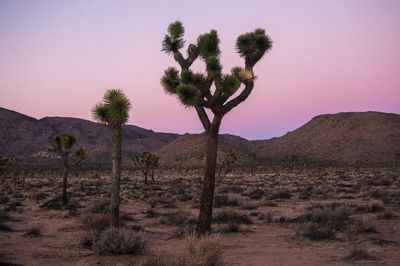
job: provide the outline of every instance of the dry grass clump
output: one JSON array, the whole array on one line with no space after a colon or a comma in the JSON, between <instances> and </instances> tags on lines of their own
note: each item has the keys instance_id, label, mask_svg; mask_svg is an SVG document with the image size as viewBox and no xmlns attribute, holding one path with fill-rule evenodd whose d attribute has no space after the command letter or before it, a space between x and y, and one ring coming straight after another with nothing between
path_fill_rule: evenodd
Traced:
<instances>
[{"instance_id":1,"label":"dry grass clump","mask_svg":"<svg viewBox=\"0 0 400 266\"><path fill-rule=\"evenodd\" d=\"M142 233L135 232L131 230L124 228L120 228L110 227L102 232L98 237L94 239L93 244L93 250L98 254L113 254L117 255L124 254L144 254L147 250L147 241Z\"/></svg>"},{"instance_id":2,"label":"dry grass clump","mask_svg":"<svg viewBox=\"0 0 400 266\"><path fill-rule=\"evenodd\" d=\"M180 211L172 213L167 213L161 218L160 223L166 225L170 226L185 225L192 224L196 223L196 219L194 218L190 212L186 211Z\"/></svg>"},{"instance_id":3,"label":"dry grass clump","mask_svg":"<svg viewBox=\"0 0 400 266\"><path fill-rule=\"evenodd\" d=\"M240 212L230 208L225 208L215 213L214 217L213 215L213 219L216 223L235 224L251 224L253 223L251 219L249 218L244 214L240 213Z\"/></svg>"},{"instance_id":4,"label":"dry grass clump","mask_svg":"<svg viewBox=\"0 0 400 266\"><path fill-rule=\"evenodd\" d=\"M209 235L198 237L194 234L186 236L187 245L187 249L185 253L174 256L158 255L149 255L138 265L143 266L219 266L224 265L223 258L223 249L220 243L220 238L215 235Z\"/></svg>"},{"instance_id":5,"label":"dry grass clump","mask_svg":"<svg viewBox=\"0 0 400 266\"><path fill-rule=\"evenodd\" d=\"M242 204L240 197L236 195L216 195L214 198L214 207L219 208L229 206L231 207L236 206L241 206Z\"/></svg>"},{"instance_id":6,"label":"dry grass clump","mask_svg":"<svg viewBox=\"0 0 400 266\"><path fill-rule=\"evenodd\" d=\"M353 261L366 260L371 260L375 259L375 258L371 256L367 250L363 248L355 248L351 250L350 254L345 257L345 260Z\"/></svg>"}]
</instances>

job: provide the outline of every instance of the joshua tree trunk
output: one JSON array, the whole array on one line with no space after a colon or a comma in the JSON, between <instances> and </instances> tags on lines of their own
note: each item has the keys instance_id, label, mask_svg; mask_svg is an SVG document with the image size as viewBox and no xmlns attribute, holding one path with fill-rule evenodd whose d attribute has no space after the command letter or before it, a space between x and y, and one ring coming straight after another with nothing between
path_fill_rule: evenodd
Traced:
<instances>
[{"instance_id":1,"label":"joshua tree trunk","mask_svg":"<svg viewBox=\"0 0 400 266\"><path fill-rule=\"evenodd\" d=\"M62 206L65 207L66 207L68 202L67 195L67 185L68 180L67 180L69 172L68 159L69 158L64 158L63 171L63 184L62 201Z\"/></svg>"},{"instance_id":2,"label":"joshua tree trunk","mask_svg":"<svg viewBox=\"0 0 400 266\"><path fill-rule=\"evenodd\" d=\"M116 227L119 226L119 215L120 193L120 187L121 165L121 156L122 134L122 127L115 127L111 129L112 141L112 177L111 200L111 204L112 226Z\"/></svg>"},{"instance_id":3,"label":"joshua tree trunk","mask_svg":"<svg viewBox=\"0 0 400 266\"><path fill-rule=\"evenodd\" d=\"M222 118L222 115L215 115L212 123L207 133L207 140L206 163L206 169L203 184L203 190L202 194L201 203L197 228L197 234L202 235L206 234L210 231L211 227L214 194L215 182L215 175L217 164L217 155L219 135L219 130Z\"/></svg>"},{"instance_id":4,"label":"joshua tree trunk","mask_svg":"<svg viewBox=\"0 0 400 266\"><path fill-rule=\"evenodd\" d=\"M154 174L154 168L151 173L152 182L155 183Z\"/></svg>"}]
</instances>

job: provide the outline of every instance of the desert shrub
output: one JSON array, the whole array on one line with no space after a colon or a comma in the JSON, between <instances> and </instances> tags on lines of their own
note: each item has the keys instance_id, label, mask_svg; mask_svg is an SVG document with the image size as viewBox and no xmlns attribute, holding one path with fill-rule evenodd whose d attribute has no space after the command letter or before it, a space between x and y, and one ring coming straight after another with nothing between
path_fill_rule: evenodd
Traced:
<instances>
[{"instance_id":1,"label":"desert shrub","mask_svg":"<svg viewBox=\"0 0 400 266\"><path fill-rule=\"evenodd\" d=\"M8 203L6 207L4 207L5 212L6 211L17 211L17 207L21 206L21 202L19 201L14 200L9 202Z\"/></svg>"},{"instance_id":2,"label":"desert shrub","mask_svg":"<svg viewBox=\"0 0 400 266\"><path fill-rule=\"evenodd\" d=\"M46 201L42 204L41 203L40 208L49 209L59 210L63 208L62 207L61 197L59 196L55 197L54 197Z\"/></svg>"},{"instance_id":3,"label":"desert shrub","mask_svg":"<svg viewBox=\"0 0 400 266\"><path fill-rule=\"evenodd\" d=\"M84 229L89 230L101 231L108 227L111 223L111 216L108 214L86 213L82 218L82 221Z\"/></svg>"},{"instance_id":4,"label":"desert shrub","mask_svg":"<svg viewBox=\"0 0 400 266\"><path fill-rule=\"evenodd\" d=\"M0 196L0 204L3 204L8 202L9 201L9 197L7 196Z\"/></svg>"},{"instance_id":5,"label":"desert shrub","mask_svg":"<svg viewBox=\"0 0 400 266\"><path fill-rule=\"evenodd\" d=\"M373 257L369 254L368 250L367 250L363 248L355 248L351 250L349 255L346 256L345 259L350 261L367 260L373 259Z\"/></svg>"},{"instance_id":6,"label":"desert shrub","mask_svg":"<svg viewBox=\"0 0 400 266\"><path fill-rule=\"evenodd\" d=\"M226 206L240 206L241 204L239 197L229 196L231 195L216 195L214 198L214 207L218 208Z\"/></svg>"},{"instance_id":7,"label":"desert shrub","mask_svg":"<svg viewBox=\"0 0 400 266\"><path fill-rule=\"evenodd\" d=\"M30 229L25 233L24 232L23 236L28 237L38 237L42 235L40 229L35 227Z\"/></svg>"},{"instance_id":8,"label":"desert shrub","mask_svg":"<svg viewBox=\"0 0 400 266\"><path fill-rule=\"evenodd\" d=\"M292 196L291 192L287 189L289 188L280 188L280 189L271 193L269 193L268 198L269 199L290 199Z\"/></svg>"},{"instance_id":9,"label":"desert shrub","mask_svg":"<svg viewBox=\"0 0 400 266\"><path fill-rule=\"evenodd\" d=\"M187 237L187 246L186 265L197 266L214 266L223 265L223 249L220 243L219 237L214 235L207 235L198 238L195 234Z\"/></svg>"},{"instance_id":10,"label":"desert shrub","mask_svg":"<svg viewBox=\"0 0 400 266\"><path fill-rule=\"evenodd\" d=\"M3 210L0 210L0 222L2 222L9 221L10 219L9 215Z\"/></svg>"},{"instance_id":11,"label":"desert shrub","mask_svg":"<svg viewBox=\"0 0 400 266\"><path fill-rule=\"evenodd\" d=\"M356 211L363 212L379 212L384 210L384 204L382 201L374 200L365 204L359 205L356 206Z\"/></svg>"},{"instance_id":12,"label":"desert shrub","mask_svg":"<svg viewBox=\"0 0 400 266\"><path fill-rule=\"evenodd\" d=\"M243 192L243 188L239 186L235 185L223 185L225 186L220 186L218 190L219 193L241 193Z\"/></svg>"},{"instance_id":13,"label":"desert shrub","mask_svg":"<svg viewBox=\"0 0 400 266\"><path fill-rule=\"evenodd\" d=\"M231 224L229 223L236 224L252 224L252 220L245 215L233 209L227 208L225 208L215 213L214 217L213 215L213 219L216 223L220 223Z\"/></svg>"},{"instance_id":14,"label":"desert shrub","mask_svg":"<svg viewBox=\"0 0 400 266\"><path fill-rule=\"evenodd\" d=\"M299 198L302 199L308 199L312 196L313 192L313 186L310 184L303 187L304 188L300 191L300 195Z\"/></svg>"},{"instance_id":15,"label":"desert shrub","mask_svg":"<svg viewBox=\"0 0 400 266\"><path fill-rule=\"evenodd\" d=\"M377 215L377 219L382 220L388 220L393 218L394 217L396 216L390 211L386 211Z\"/></svg>"},{"instance_id":16,"label":"desert shrub","mask_svg":"<svg viewBox=\"0 0 400 266\"><path fill-rule=\"evenodd\" d=\"M185 259L185 256L181 255L182 256L172 256L168 255L168 256L163 254L159 255L152 254L146 256L143 261L138 264L138 266L187 266Z\"/></svg>"},{"instance_id":17,"label":"desert shrub","mask_svg":"<svg viewBox=\"0 0 400 266\"><path fill-rule=\"evenodd\" d=\"M160 214L157 212L152 208L148 208L146 211L145 216L148 218L154 218L159 216Z\"/></svg>"},{"instance_id":18,"label":"desert shrub","mask_svg":"<svg viewBox=\"0 0 400 266\"><path fill-rule=\"evenodd\" d=\"M388 192L380 189L376 189L371 191L369 196L372 198L381 200L385 203L389 203L390 201L390 196Z\"/></svg>"},{"instance_id":19,"label":"desert shrub","mask_svg":"<svg viewBox=\"0 0 400 266\"><path fill-rule=\"evenodd\" d=\"M124 254L144 254L147 249L147 241L142 233L135 232L124 228L120 228L110 227L101 233L96 241L93 242L93 247L94 251L98 254L117 254L115 255Z\"/></svg>"},{"instance_id":20,"label":"desert shrub","mask_svg":"<svg viewBox=\"0 0 400 266\"><path fill-rule=\"evenodd\" d=\"M243 193L243 195L249 197L251 199L261 199L265 194L265 192L263 190L259 189L252 189L254 190L250 190Z\"/></svg>"},{"instance_id":21,"label":"desert shrub","mask_svg":"<svg viewBox=\"0 0 400 266\"><path fill-rule=\"evenodd\" d=\"M39 192L34 195L34 199L37 201L43 200L47 198L46 197L49 195L45 192L41 191Z\"/></svg>"},{"instance_id":22,"label":"desert shrub","mask_svg":"<svg viewBox=\"0 0 400 266\"><path fill-rule=\"evenodd\" d=\"M393 181L393 180L387 177L379 177L375 178L371 178L366 181L367 185L372 186L388 186L392 185Z\"/></svg>"},{"instance_id":23,"label":"desert shrub","mask_svg":"<svg viewBox=\"0 0 400 266\"><path fill-rule=\"evenodd\" d=\"M306 224L303 228L303 236L308 238L312 240L317 240L334 239L336 234L336 231L332 227L316 223L312 223L310 224Z\"/></svg>"},{"instance_id":24,"label":"desert shrub","mask_svg":"<svg viewBox=\"0 0 400 266\"><path fill-rule=\"evenodd\" d=\"M87 204L85 209L85 213L106 214L108 214L110 211L110 201L107 199L97 199L93 201L92 201Z\"/></svg>"},{"instance_id":25,"label":"desert shrub","mask_svg":"<svg viewBox=\"0 0 400 266\"><path fill-rule=\"evenodd\" d=\"M269 212L267 213L261 213L258 217L258 219L263 221L267 223L272 223L274 219L274 217L273 213Z\"/></svg>"},{"instance_id":26,"label":"desert shrub","mask_svg":"<svg viewBox=\"0 0 400 266\"><path fill-rule=\"evenodd\" d=\"M233 223L224 224L217 229L219 230L215 231L220 234L224 234L237 233L241 232L241 229L240 224L236 223L233 222Z\"/></svg>"},{"instance_id":27,"label":"desert shrub","mask_svg":"<svg viewBox=\"0 0 400 266\"><path fill-rule=\"evenodd\" d=\"M160 223L166 225L171 226L182 225L193 224L197 222L190 212L186 211L179 211L177 212L171 213L167 213L161 218Z\"/></svg>"},{"instance_id":28,"label":"desert shrub","mask_svg":"<svg viewBox=\"0 0 400 266\"><path fill-rule=\"evenodd\" d=\"M0 232L10 232L14 231L11 227L1 222L0 223Z\"/></svg>"},{"instance_id":29,"label":"desert shrub","mask_svg":"<svg viewBox=\"0 0 400 266\"><path fill-rule=\"evenodd\" d=\"M259 208L260 204L255 202L246 201L244 202L240 205L240 209L243 210L255 210Z\"/></svg>"},{"instance_id":30,"label":"desert shrub","mask_svg":"<svg viewBox=\"0 0 400 266\"><path fill-rule=\"evenodd\" d=\"M85 233L82 238L80 243L83 248L87 248L91 249L93 247L94 241L95 243L98 239L102 231L98 230L92 230L85 232Z\"/></svg>"},{"instance_id":31,"label":"desert shrub","mask_svg":"<svg viewBox=\"0 0 400 266\"><path fill-rule=\"evenodd\" d=\"M137 265L140 266L217 266L224 265L223 260L223 249L220 243L219 237L214 235L208 235L198 238L194 234L192 235L186 236L187 245L187 249L184 253L173 256L163 254L159 255L150 254L146 256L142 262Z\"/></svg>"}]
</instances>

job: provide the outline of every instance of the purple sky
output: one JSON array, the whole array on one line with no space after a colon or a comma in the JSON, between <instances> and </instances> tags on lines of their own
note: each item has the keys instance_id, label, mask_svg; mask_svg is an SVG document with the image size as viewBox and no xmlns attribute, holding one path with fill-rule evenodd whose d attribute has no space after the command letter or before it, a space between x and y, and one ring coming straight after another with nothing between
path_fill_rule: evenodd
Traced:
<instances>
[{"instance_id":1,"label":"purple sky","mask_svg":"<svg viewBox=\"0 0 400 266\"><path fill-rule=\"evenodd\" d=\"M161 52L161 42L169 23L179 19L185 25L187 43L194 42L198 35L213 29L217 29L221 40L222 60L225 72L235 65L243 65L243 61L233 49L237 35L253 30L258 27L264 28L274 41L274 47L259 63L254 70L258 78L253 92L248 99L225 117L221 131L242 136L249 139L260 139L283 135L303 124L318 114L346 111L364 111L371 110L400 113L400 0L319 1L132 1L14 1L0 0L0 106L18 111L37 118L48 116L67 116L91 119L91 107L99 101L107 88L122 88L131 100L133 107L130 113L129 123L157 131L170 132L202 132L202 127L194 111L183 108L174 97L165 94L159 83L160 78L165 68L175 64L172 58ZM199 62L196 67L203 67Z\"/></svg>"}]
</instances>

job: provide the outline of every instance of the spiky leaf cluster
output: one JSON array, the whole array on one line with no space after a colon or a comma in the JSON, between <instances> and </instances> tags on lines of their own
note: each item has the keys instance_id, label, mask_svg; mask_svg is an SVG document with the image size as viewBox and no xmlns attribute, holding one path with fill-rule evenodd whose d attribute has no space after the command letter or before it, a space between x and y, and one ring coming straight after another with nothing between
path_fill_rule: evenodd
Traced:
<instances>
[{"instance_id":1,"label":"spiky leaf cluster","mask_svg":"<svg viewBox=\"0 0 400 266\"><path fill-rule=\"evenodd\" d=\"M176 52L183 47L185 42L184 41L182 37L183 37L184 33L184 27L183 27L181 22L177 21L175 22L170 24L168 28L168 32L167 36L166 34L162 43L162 51L163 51L169 54L174 54L172 53Z\"/></svg>"},{"instance_id":2,"label":"spiky leaf cluster","mask_svg":"<svg viewBox=\"0 0 400 266\"><path fill-rule=\"evenodd\" d=\"M233 95L239 88L241 84L241 81L234 75L226 75L222 77L221 86L223 92L228 95Z\"/></svg>"},{"instance_id":3,"label":"spiky leaf cluster","mask_svg":"<svg viewBox=\"0 0 400 266\"><path fill-rule=\"evenodd\" d=\"M176 92L176 90L180 83L181 82L180 79L178 69L177 71L174 67L170 67L166 70L165 70L164 74L161 79L161 83L166 93L171 94L175 94Z\"/></svg>"},{"instance_id":4,"label":"spiky leaf cluster","mask_svg":"<svg viewBox=\"0 0 400 266\"><path fill-rule=\"evenodd\" d=\"M205 60L209 57L212 56L218 57L220 54L219 44L220 42L217 32L218 31L212 30L210 32L199 36L197 40L197 46L199 50L199 56Z\"/></svg>"},{"instance_id":5,"label":"spiky leaf cluster","mask_svg":"<svg viewBox=\"0 0 400 266\"><path fill-rule=\"evenodd\" d=\"M144 152L131 158L135 166L142 168L142 170L147 170L152 169L157 167L159 162L159 157L156 155L149 152Z\"/></svg>"},{"instance_id":6,"label":"spiky leaf cluster","mask_svg":"<svg viewBox=\"0 0 400 266\"><path fill-rule=\"evenodd\" d=\"M0 156L0 172L2 172L11 165L11 163L10 159L6 158L8 157Z\"/></svg>"},{"instance_id":7,"label":"spiky leaf cluster","mask_svg":"<svg viewBox=\"0 0 400 266\"><path fill-rule=\"evenodd\" d=\"M129 100L122 90L118 89L111 89L106 91L105 95L103 97L103 102L96 104L92 110L92 114L95 120L100 122L105 123L113 127L119 127L127 122L129 117L129 112L131 105Z\"/></svg>"},{"instance_id":8,"label":"spiky leaf cluster","mask_svg":"<svg viewBox=\"0 0 400 266\"><path fill-rule=\"evenodd\" d=\"M188 107L193 106L198 102L200 96L200 92L198 88L194 85L189 83L181 83L177 88L177 95L183 105Z\"/></svg>"},{"instance_id":9,"label":"spiky leaf cluster","mask_svg":"<svg viewBox=\"0 0 400 266\"><path fill-rule=\"evenodd\" d=\"M69 134L65 133L63 133L63 134L55 136L53 139L52 143L49 145L48 150L49 152L56 153L63 152L71 149L72 148L76 141L75 137Z\"/></svg>"},{"instance_id":10,"label":"spiky leaf cluster","mask_svg":"<svg viewBox=\"0 0 400 266\"><path fill-rule=\"evenodd\" d=\"M265 30L261 29L257 29L253 32L251 32L238 36L236 43L236 48L241 57L245 58L247 64L252 67L259 61L268 50L272 48L272 41L269 36L265 34Z\"/></svg>"}]
</instances>

